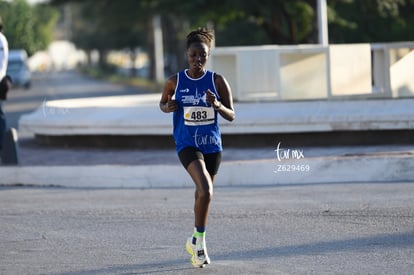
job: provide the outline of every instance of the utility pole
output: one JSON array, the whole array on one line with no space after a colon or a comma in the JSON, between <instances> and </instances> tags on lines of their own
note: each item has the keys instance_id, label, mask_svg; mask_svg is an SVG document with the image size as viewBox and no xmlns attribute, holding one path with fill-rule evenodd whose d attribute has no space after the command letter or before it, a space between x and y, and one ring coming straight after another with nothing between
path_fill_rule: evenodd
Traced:
<instances>
[{"instance_id":1,"label":"utility pole","mask_svg":"<svg viewBox=\"0 0 414 275\"><path fill-rule=\"evenodd\" d=\"M329 44L328 33L327 9L327 0L317 0L317 4L318 24L318 40L320 45L326 46Z\"/></svg>"},{"instance_id":2,"label":"utility pole","mask_svg":"<svg viewBox=\"0 0 414 275\"><path fill-rule=\"evenodd\" d=\"M157 82L163 82L164 80L164 72L163 41L161 23L161 19L160 15L155 15L153 18L153 24L154 44L155 66L155 78Z\"/></svg>"}]
</instances>

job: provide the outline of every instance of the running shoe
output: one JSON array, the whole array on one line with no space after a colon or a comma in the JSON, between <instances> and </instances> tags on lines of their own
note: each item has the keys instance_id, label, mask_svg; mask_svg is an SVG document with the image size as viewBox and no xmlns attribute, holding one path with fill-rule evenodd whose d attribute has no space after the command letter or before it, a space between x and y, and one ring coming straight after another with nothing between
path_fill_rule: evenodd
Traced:
<instances>
[{"instance_id":1,"label":"running shoe","mask_svg":"<svg viewBox=\"0 0 414 275\"><path fill-rule=\"evenodd\" d=\"M192 239L193 241L193 237L190 237L187 241L186 245L186 249L188 253L192 256L190 260L193 266L203 268L203 267L211 262L209 257L207 253L207 250L205 245L206 244L201 241L197 240L196 244L193 244Z\"/></svg>"}]
</instances>

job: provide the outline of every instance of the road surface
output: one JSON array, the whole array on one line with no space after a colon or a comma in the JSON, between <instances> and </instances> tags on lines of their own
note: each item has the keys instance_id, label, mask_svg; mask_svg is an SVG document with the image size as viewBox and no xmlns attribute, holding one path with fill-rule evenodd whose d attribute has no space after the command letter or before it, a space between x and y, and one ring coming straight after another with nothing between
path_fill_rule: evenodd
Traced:
<instances>
[{"instance_id":1,"label":"road surface","mask_svg":"<svg viewBox=\"0 0 414 275\"><path fill-rule=\"evenodd\" d=\"M192 267L184 248L185 240L193 231L192 207L193 188L165 189L91 189L4 187L0 190L0 274L7 274L411 274L414 269L414 182L381 184L376 183L285 185L262 187L246 187L216 188L207 231L207 243L212 264L201 270Z\"/></svg>"},{"instance_id":2,"label":"road surface","mask_svg":"<svg viewBox=\"0 0 414 275\"><path fill-rule=\"evenodd\" d=\"M82 98L119 95L136 94L145 92L137 88L113 84L85 77L73 71L61 71L63 72L34 73L33 77L31 89L14 88L9 92L8 99L4 103L3 111L5 112L9 127L18 128L18 121L21 115L33 111L46 102L51 100L75 98Z\"/></svg>"}]
</instances>

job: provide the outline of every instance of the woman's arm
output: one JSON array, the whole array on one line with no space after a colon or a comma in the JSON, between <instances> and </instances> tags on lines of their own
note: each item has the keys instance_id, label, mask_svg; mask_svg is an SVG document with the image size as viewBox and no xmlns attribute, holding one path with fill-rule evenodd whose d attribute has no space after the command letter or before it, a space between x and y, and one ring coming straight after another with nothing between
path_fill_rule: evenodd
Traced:
<instances>
[{"instance_id":1,"label":"woman's arm","mask_svg":"<svg viewBox=\"0 0 414 275\"><path fill-rule=\"evenodd\" d=\"M162 111L166 113L173 112L177 109L177 102L174 100L172 100L172 96L174 95L177 81L177 75L174 75L169 78L166 82L164 86L163 93L162 93L160 101L159 106Z\"/></svg>"},{"instance_id":2,"label":"woman's arm","mask_svg":"<svg viewBox=\"0 0 414 275\"><path fill-rule=\"evenodd\" d=\"M215 74L215 85L218 93L220 97L220 101L217 100L213 92L209 92L207 95L207 100L213 107L217 111L218 111L223 118L229 121L233 121L235 118L235 113L233 105L233 101L232 94L230 86L224 77L218 74Z\"/></svg>"}]
</instances>

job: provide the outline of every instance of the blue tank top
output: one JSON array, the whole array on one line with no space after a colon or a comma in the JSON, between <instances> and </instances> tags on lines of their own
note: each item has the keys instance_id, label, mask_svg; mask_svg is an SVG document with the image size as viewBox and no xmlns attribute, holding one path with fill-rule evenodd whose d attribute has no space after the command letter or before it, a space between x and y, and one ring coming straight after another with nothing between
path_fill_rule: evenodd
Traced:
<instances>
[{"instance_id":1,"label":"blue tank top","mask_svg":"<svg viewBox=\"0 0 414 275\"><path fill-rule=\"evenodd\" d=\"M221 133L218 124L218 114L211 105L206 100L206 92L209 88L215 94L218 100L220 100L214 82L214 73L211 71L207 71L200 78L194 79L187 75L187 70L177 73L177 84L175 92L175 99L178 104L178 109L174 112L173 117L174 136L177 153L187 147L192 147L196 148L205 154L214 153L222 151Z\"/></svg>"}]
</instances>

